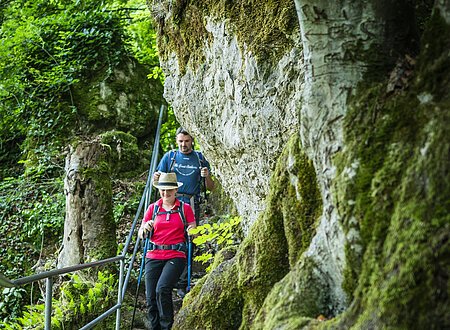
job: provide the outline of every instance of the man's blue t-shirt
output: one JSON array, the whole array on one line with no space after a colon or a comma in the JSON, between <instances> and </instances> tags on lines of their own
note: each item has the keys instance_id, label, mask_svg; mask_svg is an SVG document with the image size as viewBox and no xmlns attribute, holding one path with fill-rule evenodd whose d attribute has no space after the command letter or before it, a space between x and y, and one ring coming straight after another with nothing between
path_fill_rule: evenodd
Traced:
<instances>
[{"instance_id":1,"label":"man's blue t-shirt","mask_svg":"<svg viewBox=\"0 0 450 330\"><path fill-rule=\"evenodd\" d=\"M200 172L202 167L207 167L210 171L210 165L200 152L194 151L188 154L183 154L178 150L174 150L166 153L161 160L158 166L157 170L161 172L175 172L177 176L177 181L184 183L178 190L178 194L187 194L196 196L196 201L199 198L201 190L201 177ZM179 198L188 203L189 203L189 197ZM176 157L171 170L170 168L171 164L174 157Z\"/></svg>"}]
</instances>

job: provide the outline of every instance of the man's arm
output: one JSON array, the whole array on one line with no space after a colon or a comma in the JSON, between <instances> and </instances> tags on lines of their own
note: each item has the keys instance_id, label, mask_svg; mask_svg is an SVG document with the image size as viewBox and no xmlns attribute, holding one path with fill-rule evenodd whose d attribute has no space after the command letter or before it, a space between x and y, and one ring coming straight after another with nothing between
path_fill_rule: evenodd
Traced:
<instances>
[{"instance_id":1,"label":"man's arm","mask_svg":"<svg viewBox=\"0 0 450 330\"><path fill-rule=\"evenodd\" d=\"M168 164L170 156L170 152L166 152L160 161L155 172L153 174L153 181L155 181L155 182L159 180L160 172L169 172L165 169L168 168Z\"/></svg>"}]
</instances>

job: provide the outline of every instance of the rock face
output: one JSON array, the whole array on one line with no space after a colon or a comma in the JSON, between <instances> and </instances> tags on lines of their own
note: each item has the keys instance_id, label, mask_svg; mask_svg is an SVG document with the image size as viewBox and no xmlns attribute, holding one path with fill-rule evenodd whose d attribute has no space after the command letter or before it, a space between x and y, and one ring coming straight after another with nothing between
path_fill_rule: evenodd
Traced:
<instances>
[{"instance_id":1,"label":"rock face","mask_svg":"<svg viewBox=\"0 0 450 330\"><path fill-rule=\"evenodd\" d=\"M275 161L291 134L299 129L298 107L300 103L303 80L302 75L301 48L295 47L280 60L275 68L265 68L258 65L254 56L240 49L236 36L228 31L225 22L216 22L209 18L205 18L207 22L205 27L212 37L212 42L205 46L204 53L209 62L194 71L188 70L185 75L180 75L176 56L171 57L164 65L166 69L165 92L164 96L172 105L181 124L188 128L200 141L205 154L213 163L213 171L233 199L239 212L243 216L246 230L255 221L258 214L265 209L264 200L268 192L270 175L274 168Z\"/></svg>"},{"instance_id":2,"label":"rock face","mask_svg":"<svg viewBox=\"0 0 450 330\"><path fill-rule=\"evenodd\" d=\"M448 158L448 142L442 147L436 145L436 136L446 136L449 119L440 109L449 107L448 99L438 81L424 82L439 69L448 78L448 57L442 46L450 41L450 29L445 20L448 15L447 2L438 2L434 17L424 6L416 14L407 1L379 5L373 1L351 2L300 1L290 1L218 1L159 1L153 9L159 27L160 46L166 76L165 97L171 103L180 122L197 137L223 186L230 194L243 218L247 236L234 257L221 264L195 288L177 318L174 328L259 329L321 327L316 319L331 318L323 327L350 328L437 328L450 322L444 311L449 303L446 292L449 275L445 265L449 246L448 203L436 209L434 200L449 199L450 190L439 184L439 176L450 181L448 168L440 160ZM416 67L409 54L418 54L418 37L427 38L441 30L441 39L429 39ZM430 23L422 36L417 27L427 19ZM391 73L398 58L409 58L407 66L402 63ZM425 168L424 157L432 160L433 168ZM410 82L412 69L417 77ZM397 13L406 14L398 20Z\"/></svg>"},{"instance_id":3,"label":"rock face","mask_svg":"<svg viewBox=\"0 0 450 330\"><path fill-rule=\"evenodd\" d=\"M162 86L160 81L155 79L148 79L146 68L131 59L126 59L110 72L103 70L94 73L90 80L78 85L74 92L74 97L80 110L80 134L90 134L103 133L110 130L122 131L130 134L141 140L150 136L156 124L159 110L164 101L162 97Z\"/></svg>"}]
</instances>

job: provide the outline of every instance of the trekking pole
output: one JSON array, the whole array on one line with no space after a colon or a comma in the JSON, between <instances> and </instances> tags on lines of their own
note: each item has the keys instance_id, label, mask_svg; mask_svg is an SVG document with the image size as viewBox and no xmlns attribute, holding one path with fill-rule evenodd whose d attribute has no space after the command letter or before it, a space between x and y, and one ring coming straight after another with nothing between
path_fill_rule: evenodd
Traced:
<instances>
[{"instance_id":1,"label":"trekking pole","mask_svg":"<svg viewBox=\"0 0 450 330\"><path fill-rule=\"evenodd\" d=\"M203 177L203 186L204 190L203 188L205 202L207 202L207 194L206 181L206 177Z\"/></svg>"},{"instance_id":2,"label":"trekking pole","mask_svg":"<svg viewBox=\"0 0 450 330\"><path fill-rule=\"evenodd\" d=\"M189 292L191 288L191 276L192 250L192 244L191 237L192 236L188 235L188 246L187 265L187 286L186 291Z\"/></svg>"},{"instance_id":3,"label":"trekking pole","mask_svg":"<svg viewBox=\"0 0 450 330\"><path fill-rule=\"evenodd\" d=\"M148 235L145 240L142 259L138 278L136 292L135 296L135 300L132 318L131 323L131 328L129 329L133 329L134 322L136 309L137 307L138 296L140 285L145 263L145 259L149 244L149 235Z\"/></svg>"},{"instance_id":4,"label":"trekking pole","mask_svg":"<svg viewBox=\"0 0 450 330\"><path fill-rule=\"evenodd\" d=\"M206 181L206 177L202 177L203 181L203 185L204 201L204 209L203 214L204 218L207 218L211 216L212 212L211 208L208 202L207 192Z\"/></svg>"}]
</instances>

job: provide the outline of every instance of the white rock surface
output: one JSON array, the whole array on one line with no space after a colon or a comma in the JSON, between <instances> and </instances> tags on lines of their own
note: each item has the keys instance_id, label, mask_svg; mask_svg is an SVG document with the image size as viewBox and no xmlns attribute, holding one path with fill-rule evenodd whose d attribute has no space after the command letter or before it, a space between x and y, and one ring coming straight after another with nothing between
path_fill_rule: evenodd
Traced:
<instances>
[{"instance_id":1,"label":"white rock surface","mask_svg":"<svg viewBox=\"0 0 450 330\"><path fill-rule=\"evenodd\" d=\"M239 213L243 216L246 232L265 206L264 199L268 192L270 176L274 168L275 162L290 135L299 130L299 110L302 94L303 75L300 48L294 48L280 60L277 66L269 74L261 71L252 55L239 47L235 36L227 32L226 22L214 22L208 18L207 30L213 35L213 42L205 47L206 63L194 72L188 70L184 76L179 76L177 59L175 55L164 64L166 78L165 85L165 97L172 105L179 121L198 139L207 158L212 164L214 175L217 176L234 201Z\"/></svg>"}]
</instances>

